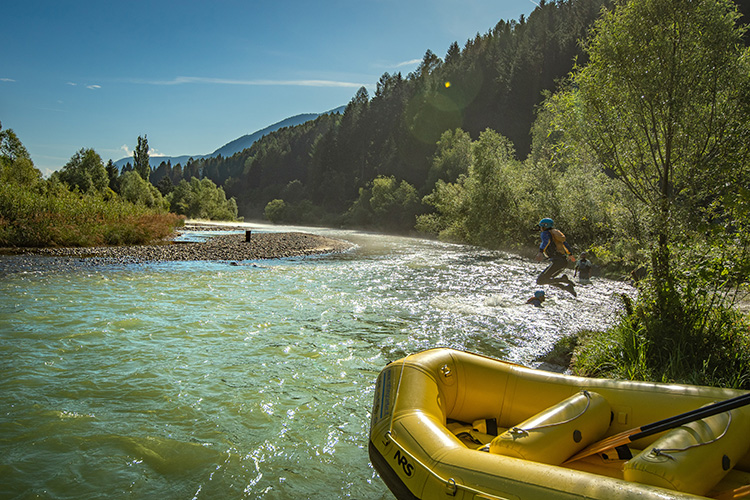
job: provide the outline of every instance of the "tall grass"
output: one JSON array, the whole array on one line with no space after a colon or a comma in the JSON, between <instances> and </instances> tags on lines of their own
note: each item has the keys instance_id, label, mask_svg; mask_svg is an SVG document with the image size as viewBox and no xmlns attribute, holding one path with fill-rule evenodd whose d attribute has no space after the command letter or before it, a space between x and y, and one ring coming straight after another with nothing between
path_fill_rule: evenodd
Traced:
<instances>
[{"instance_id":1,"label":"tall grass","mask_svg":"<svg viewBox=\"0 0 750 500\"><path fill-rule=\"evenodd\" d=\"M652 282L643 287L637 302L632 305L627 298L620 323L605 332L581 334L576 348L572 368L573 372L579 375L693 384L750 389L750 333L746 316L734 308L724 294L699 288L687 278L677 290L654 290Z\"/></svg>"},{"instance_id":2,"label":"tall grass","mask_svg":"<svg viewBox=\"0 0 750 500\"><path fill-rule=\"evenodd\" d=\"M106 197L100 194L84 194L74 193L62 188L33 187L14 185L2 185L0 189L0 246L13 247L86 246L133 244L145 244L165 237L173 232L174 228L182 224L184 219L177 215L126 202L116 196Z\"/></svg>"}]
</instances>

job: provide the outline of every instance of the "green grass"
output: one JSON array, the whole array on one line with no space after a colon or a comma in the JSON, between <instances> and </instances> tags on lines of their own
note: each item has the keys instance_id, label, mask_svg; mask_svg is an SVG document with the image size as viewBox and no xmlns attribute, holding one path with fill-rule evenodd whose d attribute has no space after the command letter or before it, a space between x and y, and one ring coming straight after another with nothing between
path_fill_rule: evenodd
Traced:
<instances>
[{"instance_id":1,"label":"green grass","mask_svg":"<svg viewBox=\"0 0 750 500\"><path fill-rule=\"evenodd\" d=\"M713 294L697 293L694 288L686 287L664 303L657 303L653 290L641 289L641 297L636 304L627 304L619 323L605 332L580 332L572 352L571 371L577 375L610 378L750 389L750 334L747 317Z\"/></svg>"},{"instance_id":2,"label":"green grass","mask_svg":"<svg viewBox=\"0 0 750 500\"><path fill-rule=\"evenodd\" d=\"M167 212L129 203L115 196L107 197L100 194L85 194L73 193L65 189L55 189L47 191L38 186L34 188L15 185L0 186L0 246L11 247L88 246L134 244L145 244L165 237L171 234L175 228L183 224L184 218Z\"/></svg>"}]
</instances>

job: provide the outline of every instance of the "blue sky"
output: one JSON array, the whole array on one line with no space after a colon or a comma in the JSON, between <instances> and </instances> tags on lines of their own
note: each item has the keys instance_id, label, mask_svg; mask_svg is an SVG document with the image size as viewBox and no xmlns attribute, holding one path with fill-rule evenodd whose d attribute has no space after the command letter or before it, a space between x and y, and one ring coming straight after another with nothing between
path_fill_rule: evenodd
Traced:
<instances>
[{"instance_id":1,"label":"blue sky","mask_svg":"<svg viewBox=\"0 0 750 500\"><path fill-rule=\"evenodd\" d=\"M80 148L94 148L105 161L131 156L139 135L147 135L152 155L206 155L232 140L297 114L322 112L347 104L362 85L372 93L382 73L412 72L428 48L443 58L453 40L463 47L467 39L488 32L501 19L510 20L529 15L536 5L534 0L230 0L192 1L29 0L5 3L0 20L0 118L3 128L13 129L45 175L62 167Z\"/></svg>"}]
</instances>

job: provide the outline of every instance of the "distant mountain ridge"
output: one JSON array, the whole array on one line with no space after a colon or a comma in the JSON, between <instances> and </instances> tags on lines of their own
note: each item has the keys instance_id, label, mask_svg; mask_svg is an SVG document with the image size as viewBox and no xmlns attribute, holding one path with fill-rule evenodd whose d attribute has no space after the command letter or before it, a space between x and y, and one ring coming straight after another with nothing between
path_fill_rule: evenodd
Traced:
<instances>
[{"instance_id":1,"label":"distant mountain ridge","mask_svg":"<svg viewBox=\"0 0 750 500\"><path fill-rule=\"evenodd\" d=\"M172 166L179 164L184 165L191 159L195 160L214 157L218 156L229 157L252 146L252 144L262 137L282 128L296 126L315 119L324 114L329 114L342 113L347 106L341 106L332 110L322 113L308 113L296 115L285 119L253 133L245 135L233 140L209 154L201 155L161 156L152 156L149 158L151 167L156 168L163 162L170 161ZM113 162L117 167L121 169L128 163L133 163L133 157L129 156Z\"/></svg>"}]
</instances>

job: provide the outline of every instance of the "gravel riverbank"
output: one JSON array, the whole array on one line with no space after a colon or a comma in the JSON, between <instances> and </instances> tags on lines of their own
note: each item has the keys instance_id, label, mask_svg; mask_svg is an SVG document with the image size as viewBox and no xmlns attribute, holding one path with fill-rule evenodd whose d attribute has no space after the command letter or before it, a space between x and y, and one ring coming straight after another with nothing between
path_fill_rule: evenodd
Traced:
<instances>
[{"instance_id":1,"label":"gravel riverbank","mask_svg":"<svg viewBox=\"0 0 750 500\"><path fill-rule=\"evenodd\" d=\"M253 232L249 242L246 241L246 233L211 236L200 242L181 242L172 240L152 245L49 248L24 248L2 249L4 254L25 257L47 256L80 259L92 262L113 263L129 263L206 260L219 261L240 261L305 256L346 251L354 246L349 242L301 232L273 233ZM192 224L188 224L178 232L185 233L192 231L216 231L247 228L238 228Z\"/></svg>"}]
</instances>

